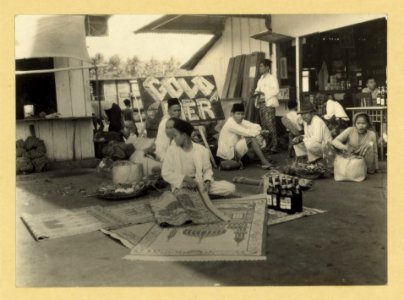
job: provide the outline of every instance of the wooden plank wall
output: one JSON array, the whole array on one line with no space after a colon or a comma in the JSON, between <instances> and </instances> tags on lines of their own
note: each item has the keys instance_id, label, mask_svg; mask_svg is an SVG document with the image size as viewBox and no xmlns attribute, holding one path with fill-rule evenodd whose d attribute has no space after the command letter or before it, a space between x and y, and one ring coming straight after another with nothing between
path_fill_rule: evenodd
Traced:
<instances>
[{"instance_id":1,"label":"wooden plank wall","mask_svg":"<svg viewBox=\"0 0 404 300\"><path fill-rule=\"evenodd\" d=\"M55 72L55 79L57 99L57 104L58 112L64 117L83 117L92 115L90 100L90 96L89 69L83 69L81 70L75 70ZM83 61L71 58L54 58L54 68L80 67L86 65Z\"/></svg>"},{"instance_id":2,"label":"wooden plank wall","mask_svg":"<svg viewBox=\"0 0 404 300\"><path fill-rule=\"evenodd\" d=\"M250 38L253 35L266 30L264 19L230 17L226 19L224 31L222 37L210 51L205 56L192 71L192 75L200 75L213 74L217 83L219 94L223 95L225 91L224 90L228 65L231 57L243 54L250 54L254 52L264 52L266 58L270 58L270 44L266 42L260 41ZM220 64L220 72L217 67L218 61L224 62Z\"/></svg>"},{"instance_id":3,"label":"wooden plank wall","mask_svg":"<svg viewBox=\"0 0 404 300\"><path fill-rule=\"evenodd\" d=\"M43 139L46 145L48 158L52 161L79 160L81 159L94 158L93 129L92 119L85 119L69 120L57 119L55 120L49 120L26 122L17 122L16 127L16 139L25 139L30 136L29 125L34 124L37 137ZM74 124L76 124L74 148L73 151L73 140Z\"/></svg>"}]
</instances>

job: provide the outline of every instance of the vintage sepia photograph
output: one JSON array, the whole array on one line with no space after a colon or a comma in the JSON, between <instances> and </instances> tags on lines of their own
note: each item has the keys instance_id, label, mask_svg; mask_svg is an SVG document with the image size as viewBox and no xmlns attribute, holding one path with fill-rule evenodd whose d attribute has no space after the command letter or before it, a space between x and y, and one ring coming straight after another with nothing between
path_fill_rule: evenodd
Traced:
<instances>
[{"instance_id":1,"label":"vintage sepia photograph","mask_svg":"<svg viewBox=\"0 0 404 300\"><path fill-rule=\"evenodd\" d=\"M148 287L315 286L384 286L388 285L387 186L388 125L387 35L389 19L387 14L89 14L35 15L19 14L15 16L16 210L16 288L58 287Z\"/></svg>"}]
</instances>

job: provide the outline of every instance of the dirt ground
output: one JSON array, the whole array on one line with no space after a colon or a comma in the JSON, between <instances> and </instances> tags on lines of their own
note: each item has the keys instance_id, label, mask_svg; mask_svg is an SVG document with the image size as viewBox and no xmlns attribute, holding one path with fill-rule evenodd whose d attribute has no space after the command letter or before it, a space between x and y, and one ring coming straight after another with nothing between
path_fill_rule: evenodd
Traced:
<instances>
[{"instance_id":1,"label":"dirt ground","mask_svg":"<svg viewBox=\"0 0 404 300\"><path fill-rule=\"evenodd\" d=\"M16 281L18 287L51 287L176 286L236 286L311 285L382 285L387 283L387 198L386 163L382 161L381 166L384 172L373 175L362 183L336 182L331 178L316 180L313 190L304 193L304 206L327 210L327 213L297 220L269 227L267 241L267 261L245 262L135 262L121 259L128 253L128 249L98 231L74 236L36 242L20 219L21 213L38 213L60 208L76 208L94 205L113 205L117 203L92 197L96 187L107 180L96 176L94 169L81 169L59 170L32 176L21 176L17 178L16 187L16 226L16 243L17 248ZM250 163L244 171L215 172L216 179L230 180L236 176L259 178L265 171ZM237 185L238 191L256 193L256 188L251 186ZM282 163L285 158L278 154L274 159Z\"/></svg>"}]
</instances>

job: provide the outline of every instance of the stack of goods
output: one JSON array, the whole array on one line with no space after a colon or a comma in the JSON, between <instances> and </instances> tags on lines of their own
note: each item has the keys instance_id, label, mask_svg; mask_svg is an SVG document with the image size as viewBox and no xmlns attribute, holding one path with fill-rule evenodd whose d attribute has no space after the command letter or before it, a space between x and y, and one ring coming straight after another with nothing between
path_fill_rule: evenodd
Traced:
<instances>
[{"instance_id":1,"label":"stack of goods","mask_svg":"<svg viewBox=\"0 0 404 300\"><path fill-rule=\"evenodd\" d=\"M259 72L259 64L265 57L265 53L261 52L253 52L252 54L246 55L240 55L230 58L228 66L224 85L222 94L222 98L227 99L243 99L244 101L248 101L256 85L260 75Z\"/></svg>"},{"instance_id":2,"label":"stack of goods","mask_svg":"<svg viewBox=\"0 0 404 300\"><path fill-rule=\"evenodd\" d=\"M132 154L134 153L135 149L133 145L134 144L127 144L123 142L118 142L113 140L109 142L107 146L103 148L102 152L104 156L105 157L110 158L115 161L120 160L125 160L129 159Z\"/></svg>"},{"instance_id":3,"label":"stack of goods","mask_svg":"<svg viewBox=\"0 0 404 300\"><path fill-rule=\"evenodd\" d=\"M24 142L22 139L16 141L16 154L17 158L16 163L16 168L17 174L24 174L34 172L41 172L45 170L48 160L46 156L46 148L43 140L33 136L29 136Z\"/></svg>"},{"instance_id":4,"label":"stack of goods","mask_svg":"<svg viewBox=\"0 0 404 300\"><path fill-rule=\"evenodd\" d=\"M115 140L111 140L102 150L103 157L104 157L98 166L96 170L99 176L105 178L112 179L112 170L114 162L122 160L128 160L135 151L135 148L133 144L127 144L123 142L119 142Z\"/></svg>"},{"instance_id":5,"label":"stack of goods","mask_svg":"<svg viewBox=\"0 0 404 300\"><path fill-rule=\"evenodd\" d=\"M281 211L290 214L298 213L303 211L303 203L302 190L299 184L299 180L297 177L293 177L285 175L270 175L268 176L264 176L264 192L267 196L267 200L268 208Z\"/></svg>"}]
</instances>

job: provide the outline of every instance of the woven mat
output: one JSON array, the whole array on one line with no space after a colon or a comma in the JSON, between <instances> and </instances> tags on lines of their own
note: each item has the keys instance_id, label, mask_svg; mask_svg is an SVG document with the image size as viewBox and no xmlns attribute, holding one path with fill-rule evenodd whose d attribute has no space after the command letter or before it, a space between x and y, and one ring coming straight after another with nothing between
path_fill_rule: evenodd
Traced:
<instances>
[{"instance_id":1,"label":"woven mat","mask_svg":"<svg viewBox=\"0 0 404 300\"><path fill-rule=\"evenodd\" d=\"M271 209L268 210L268 225L270 226L282 223L291 221L305 217L311 216L313 215L325 213L326 211L324 210L312 208L304 207L303 212L299 213L292 214L290 215L286 213L280 211L276 211Z\"/></svg>"},{"instance_id":2,"label":"woven mat","mask_svg":"<svg viewBox=\"0 0 404 300\"><path fill-rule=\"evenodd\" d=\"M92 206L84 208L68 210L66 209L61 209L39 214L22 214L21 218L33 236L37 241L81 234L99 230L102 228L115 228L125 225L152 222L154 219L149 206L150 200L137 201L109 206Z\"/></svg>"},{"instance_id":3,"label":"woven mat","mask_svg":"<svg viewBox=\"0 0 404 300\"><path fill-rule=\"evenodd\" d=\"M267 214L266 201L262 196L257 195L252 197L223 200L214 201L215 206L230 218L230 222L220 222L212 224L192 225L178 227L162 228L154 223L128 226L112 230L101 230L106 234L121 241L126 247L131 248L131 253L123 258L130 260L155 261L233 261L256 260L265 260L265 246Z\"/></svg>"}]
</instances>

